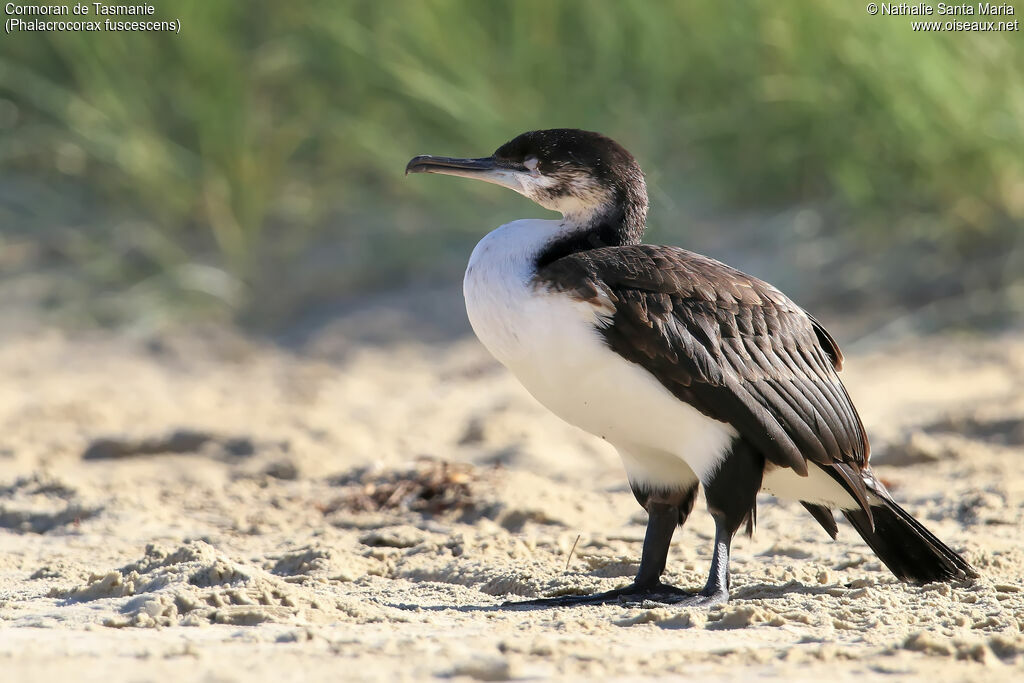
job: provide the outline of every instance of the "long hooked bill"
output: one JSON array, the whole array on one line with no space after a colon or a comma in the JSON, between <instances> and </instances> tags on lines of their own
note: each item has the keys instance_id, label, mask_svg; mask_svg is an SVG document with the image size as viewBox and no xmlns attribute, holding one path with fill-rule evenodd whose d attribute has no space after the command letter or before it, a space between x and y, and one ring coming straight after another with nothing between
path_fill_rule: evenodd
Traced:
<instances>
[{"instance_id":1,"label":"long hooked bill","mask_svg":"<svg viewBox=\"0 0 1024 683\"><path fill-rule=\"evenodd\" d=\"M506 187L520 193L524 192L523 177L530 174L525 168L489 157L483 158L456 158L427 155L421 155L413 158L407 165L404 173L430 173L450 175L480 180Z\"/></svg>"}]
</instances>

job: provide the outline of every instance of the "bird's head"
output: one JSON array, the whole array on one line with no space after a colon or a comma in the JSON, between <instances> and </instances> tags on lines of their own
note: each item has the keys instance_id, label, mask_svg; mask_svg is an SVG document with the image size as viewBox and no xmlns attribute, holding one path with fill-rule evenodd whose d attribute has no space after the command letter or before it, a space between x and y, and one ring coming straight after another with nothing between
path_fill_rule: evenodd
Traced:
<instances>
[{"instance_id":1,"label":"bird's head","mask_svg":"<svg viewBox=\"0 0 1024 683\"><path fill-rule=\"evenodd\" d=\"M455 158L424 155L414 157L406 166L406 173L437 173L477 179L510 188L548 209L560 212L571 222L584 225L600 221L625 224L628 228L642 232L647 208L647 194L643 175L634 157L618 143L600 134L576 129L549 129L524 133L499 147L491 156L480 158Z\"/></svg>"}]
</instances>

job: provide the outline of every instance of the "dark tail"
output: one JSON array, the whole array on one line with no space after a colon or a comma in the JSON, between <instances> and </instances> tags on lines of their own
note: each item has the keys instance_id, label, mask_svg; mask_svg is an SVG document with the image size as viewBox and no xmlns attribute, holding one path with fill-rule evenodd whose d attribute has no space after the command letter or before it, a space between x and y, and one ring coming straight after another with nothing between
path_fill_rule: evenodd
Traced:
<instances>
[{"instance_id":1,"label":"dark tail","mask_svg":"<svg viewBox=\"0 0 1024 683\"><path fill-rule=\"evenodd\" d=\"M923 583L939 581L964 580L977 577L977 572L958 554L937 538L918 521L892 500L881 486L882 490L871 496L871 510L874 523L874 529L864 510L844 510L843 514L885 565L900 579L908 582Z\"/></svg>"}]
</instances>

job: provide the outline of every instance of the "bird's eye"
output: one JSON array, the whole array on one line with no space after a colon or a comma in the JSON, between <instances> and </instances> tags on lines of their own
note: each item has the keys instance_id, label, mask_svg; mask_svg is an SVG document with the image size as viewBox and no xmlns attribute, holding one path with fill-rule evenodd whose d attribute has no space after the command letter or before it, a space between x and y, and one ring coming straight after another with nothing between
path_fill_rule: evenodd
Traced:
<instances>
[{"instance_id":1,"label":"bird's eye","mask_svg":"<svg viewBox=\"0 0 1024 683\"><path fill-rule=\"evenodd\" d=\"M531 156L526 158L523 163L524 167L533 175L539 175L538 167L539 165L539 160L535 157Z\"/></svg>"}]
</instances>

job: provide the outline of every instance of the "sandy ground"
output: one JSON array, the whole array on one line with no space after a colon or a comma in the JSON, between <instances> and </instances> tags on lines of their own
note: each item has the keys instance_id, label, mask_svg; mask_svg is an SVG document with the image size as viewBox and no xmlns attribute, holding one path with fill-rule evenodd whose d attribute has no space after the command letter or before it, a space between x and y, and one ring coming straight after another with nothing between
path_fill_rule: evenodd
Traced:
<instances>
[{"instance_id":1,"label":"sandy ground","mask_svg":"<svg viewBox=\"0 0 1024 683\"><path fill-rule=\"evenodd\" d=\"M756 535L735 541L732 602L709 611L645 605L522 611L501 608L506 599L613 588L636 572L644 521L611 448L549 416L473 339L384 346L351 342L344 329L326 327L290 349L218 329L153 337L35 331L9 334L0 346L0 668L4 680L394 680L441 676L482 680L684 677L700 680L819 679L1024 680L1024 475L1024 334L979 339L942 337L849 354L845 378L873 438L877 468L909 510L976 565L983 577L972 585L905 586L896 582L844 521L834 543L799 506L762 499ZM712 527L701 502L673 544L667 579L689 588L702 586L709 560Z\"/></svg>"}]
</instances>

